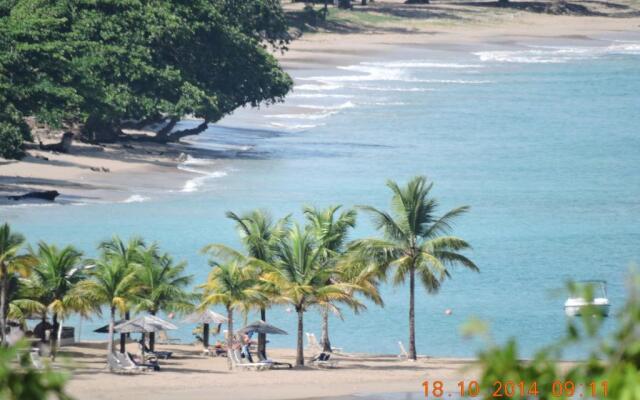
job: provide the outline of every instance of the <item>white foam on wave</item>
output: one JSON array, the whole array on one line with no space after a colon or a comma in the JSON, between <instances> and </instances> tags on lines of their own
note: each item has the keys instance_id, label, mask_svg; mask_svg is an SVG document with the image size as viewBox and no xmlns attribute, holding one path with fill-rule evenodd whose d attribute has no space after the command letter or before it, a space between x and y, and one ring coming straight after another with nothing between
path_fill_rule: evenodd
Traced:
<instances>
[{"instance_id":1,"label":"white foam on wave","mask_svg":"<svg viewBox=\"0 0 640 400\"><path fill-rule=\"evenodd\" d=\"M334 84L301 84L303 85L298 85L294 87L295 90L318 91L329 91L339 89L343 87L342 85ZM300 79L298 80L308 80L306 79L298 78Z\"/></svg>"},{"instance_id":2,"label":"white foam on wave","mask_svg":"<svg viewBox=\"0 0 640 400\"><path fill-rule=\"evenodd\" d=\"M265 115L266 118L283 119L307 120L314 120L323 119L328 117L337 113L337 111L325 111L327 112L307 114L303 113L289 114L279 114Z\"/></svg>"},{"instance_id":3,"label":"white foam on wave","mask_svg":"<svg viewBox=\"0 0 640 400\"><path fill-rule=\"evenodd\" d=\"M354 89L370 91L393 92L425 92L433 91L437 90L433 88L411 87L389 87L367 86L362 85L358 86L353 86Z\"/></svg>"},{"instance_id":4,"label":"white foam on wave","mask_svg":"<svg viewBox=\"0 0 640 400\"><path fill-rule=\"evenodd\" d=\"M319 124L286 124L274 122L270 122L269 126L277 128L282 129L293 131L297 131L306 130L325 125L321 123Z\"/></svg>"},{"instance_id":5,"label":"white foam on wave","mask_svg":"<svg viewBox=\"0 0 640 400\"><path fill-rule=\"evenodd\" d=\"M223 171L218 171L207 173L200 171L196 171L204 175L186 181L181 191L182 192L195 192L199 190L207 180L227 176L227 173ZM193 171L191 172L197 172Z\"/></svg>"},{"instance_id":6,"label":"white foam on wave","mask_svg":"<svg viewBox=\"0 0 640 400\"><path fill-rule=\"evenodd\" d=\"M212 166L216 163L215 160L199 159L188 155L187 160L186 160L178 165L178 169L200 175L186 181L180 192L196 192L202 187L207 180L226 176L228 172L222 171L215 171L198 168L194 168L194 166Z\"/></svg>"},{"instance_id":7,"label":"white foam on wave","mask_svg":"<svg viewBox=\"0 0 640 400\"><path fill-rule=\"evenodd\" d=\"M530 63L553 64L600 58L609 55L621 54L636 55L640 55L640 43L634 42L629 42L619 43L620 42L604 47L571 47L549 46L529 46L532 48L525 50L517 50L485 51L473 53L483 62L516 63Z\"/></svg>"},{"instance_id":8,"label":"white foam on wave","mask_svg":"<svg viewBox=\"0 0 640 400\"><path fill-rule=\"evenodd\" d=\"M314 76L303 78L297 78L302 81L312 81L324 83L326 86L336 85L335 82L349 82L372 81L406 81L411 79L406 76L406 70L372 66L360 65L340 66L337 69L359 73L355 75L332 75Z\"/></svg>"},{"instance_id":9,"label":"white foam on wave","mask_svg":"<svg viewBox=\"0 0 640 400\"><path fill-rule=\"evenodd\" d=\"M410 60L406 61L378 62L363 62L362 65L386 67L397 68L413 68L436 69L468 69L483 68L483 65L479 64L471 64L449 63L442 63L417 60Z\"/></svg>"},{"instance_id":10,"label":"white foam on wave","mask_svg":"<svg viewBox=\"0 0 640 400\"><path fill-rule=\"evenodd\" d=\"M351 108L356 107L354 103L350 101L347 101L347 102L336 105L322 105L304 104L296 105L297 107L310 109L325 110L338 110Z\"/></svg>"},{"instance_id":11,"label":"white foam on wave","mask_svg":"<svg viewBox=\"0 0 640 400\"><path fill-rule=\"evenodd\" d=\"M355 97L353 95L341 94L337 94L315 93L295 93L295 92L286 96L289 98L336 98L347 99ZM298 88L299 87L295 87L294 90Z\"/></svg>"},{"instance_id":12,"label":"white foam on wave","mask_svg":"<svg viewBox=\"0 0 640 400\"><path fill-rule=\"evenodd\" d=\"M139 203L144 202L149 200L149 197L144 196L136 194L132 195L121 202L123 203Z\"/></svg>"}]
</instances>

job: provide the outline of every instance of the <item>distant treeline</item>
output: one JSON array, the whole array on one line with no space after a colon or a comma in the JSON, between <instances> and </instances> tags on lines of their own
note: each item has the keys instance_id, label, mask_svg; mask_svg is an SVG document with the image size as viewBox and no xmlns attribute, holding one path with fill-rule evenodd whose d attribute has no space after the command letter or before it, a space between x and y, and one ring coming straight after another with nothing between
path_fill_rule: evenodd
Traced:
<instances>
[{"instance_id":1,"label":"distant treeline","mask_svg":"<svg viewBox=\"0 0 640 400\"><path fill-rule=\"evenodd\" d=\"M290 90L293 80L280 68L270 49L285 50L288 40L286 19L278 0L195 0L189 1L151 0L8 0L0 3L0 157L19 157L22 153L22 141L31 137L24 117L32 117L52 127L75 127L85 140L100 142L115 141L125 128L140 128L154 124L158 127L157 141L169 141L204 130L208 122L217 120L240 106L277 102ZM205 121L199 126L186 132L173 132L175 125L183 115L192 115Z\"/></svg>"}]
</instances>

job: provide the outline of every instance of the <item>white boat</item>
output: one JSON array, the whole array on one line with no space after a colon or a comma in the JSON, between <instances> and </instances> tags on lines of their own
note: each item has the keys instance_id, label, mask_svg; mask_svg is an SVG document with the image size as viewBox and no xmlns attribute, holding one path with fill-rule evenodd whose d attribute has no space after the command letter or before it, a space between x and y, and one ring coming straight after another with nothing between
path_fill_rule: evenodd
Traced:
<instances>
[{"instance_id":1,"label":"white boat","mask_svg":"<svg viewBox=\"0 0 640 400\"><path fill-rule=\"evenodd\" d=\"M608 316L610 307L609 301L607 297L606 285L606 281L592 280L590 281L584 281L576 282L577 287L583 287L589 285L593 286L593 299L589 301L583 297L576 295L569 297L566 301L564 305L565 312L567 316L580 316L585 307L589 306L596 312L604 316Z\"/></svg>"}]
</instances>

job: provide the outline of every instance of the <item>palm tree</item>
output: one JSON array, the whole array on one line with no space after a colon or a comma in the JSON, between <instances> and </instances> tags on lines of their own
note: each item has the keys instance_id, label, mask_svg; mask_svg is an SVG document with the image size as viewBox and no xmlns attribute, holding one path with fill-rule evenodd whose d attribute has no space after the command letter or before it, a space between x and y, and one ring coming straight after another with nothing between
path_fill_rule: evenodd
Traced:
<instances>
[{"instance_id":1,"label":"palm tree","mask_svg":"<svg viewBox=\"0 0 640 400\"><path fill-rule=\"evenodd\" d=\"M226 213L226 217L236 222L236 227L241 239L246 252L249 257L263 262L267 264L272 264L274 257L274 249L279 240L283 237L289 224L289 216L275 222L269 212L265 210L254 210L241 216L229 211ZM266 354L266 335L261 333L258 336L258 352L261 354ZM259 305L260 311L260 319L266 322L266 310L271 302L267 301ZM269 292L272 288L266 286L262 289L267 294L276 295Z\"/></svg>"},{"instance_id":2,"label":"palm tree","mask_svg":"<svg viewBox=\"0 0 640 400\"><path fill-rule=\"evenodd\" d=\"M444 280L450 276L449 266L460 265L477 272L479 267L458 251L470 249L470 245L465 241L457 237L448 235L453 220L468 211L468 206L456 208L439 217L435 216L437 201L428 195L432 187L422 175L414 178L403 188L393 181L388 181L387 185L392 191L392 214L382 211L370 206L362 206L361 209L371 214L377 229L383 232L383 239L364 239L355 241L350 247L364 262L376 265L382 273L386 273L390 267L395 267L394 284L401 284L409 276L409 357L416 361L415 328L415 280L417 274L427 292L434 293L438 291Z\"/></svg>"},{"instance_id":3,"label":"palm tree","mask_svg":"<svg viewBox=\"0 0 640 400\"><path fill-rule=\"evenodd\" d=\"M8 310L7 314L8 318L18 321L22 324L26 323L27 318L34 315L43 315L46 311L46 307L38 300L38 296L31 289L30 280L14 275L10 277L8 285L9 290L7 296Z\"/></svg>"},{"instance_id":4,"label":"palm tree","mask_svg":"<svg viewBox=\"0 0 640 400\"><path fill-rule=\"evenodd\" d=\"M146 311L155 316L159 311L184 313L192 310L194 297L184 289L192 283L193 275L185 275L186 263L182 262L175 264L170 254L158 254L157 246L153 245L143 253L140 265L137 269L137 282L141 288L135 299L137 309ZM149 346L152 352L155 346L155 333L151 332L149 336Z\"/></svg>"},{"instance_id":5,"label":"palm tree","mask_svg":"<svg viewBox=\"0 0 640 400\"><path fill-rule=\"evenodd\" d=\"M88 273L88 279L79 282L72 291L71 295L73 300L77 302L83 302L94 306L99 312L99 307L103 305L108 306L110 314L108 337L108 352L113 353L113 340L115 321L115 316L117 309L123 314L127 309L132 299L140 289L136 282L137 278L135 269L128 268L124 262L120 259L114 258L105 258L97 261L94 268Z\"/></svg>"},{"instance_id":6,"label":"palm tree","mask_svg":"<svg viewBox=\"0 0 640 400\"><path fill-rule=\"evenodd\" d=\"M319 245L320 253L320 261L324 266L332 268L343 254L345 244L349 230L355 227L356 221L356 212L353 210L348 210L336 215L341 206L331 206L324 210L320 210L310 207L306 207L302 210L308 222L307 228L314 236ZM322 321L321 344L323 347L323 351L332 352L329 336L329 307L321 307ZM334 275L327 283L335 282L340 280L340 276Z\"/></svg>"},{"instance_id":7,"label":"palm tree","mask_svg":"<svg viewBox=\"0 0 640 400\"><path fill-rule=\"evenodd\" d=\"M111 239L103 241L99 244L98 248L101 252L101 256L105 259L114 259L121 263L124 269L132 271L140 265L142 258L142 253L146 246L143 239L136 236L132 237L126 242L115 234ZM125 320L129 320L130 316L130 305L127 306L121 310ZM120 334L121 351L124 351L124 344L129 334Z\"/></svg>"},{"instance_id":8,"label":"palm tree","mask_svg":"<svg viewBox=\"0 0 640 400\"><path fill-rule=\"evenodd\" d=\"M36 250L31 249L31 254L37 261L28 285L36 293L39 300L52 314L52 333L50 337L52 358L55 358L58 334L61 328L60 320L76 310L76 305L70 299L69 294L75 285L85 277L82 264L82 253L72 246L67 246L60 249L54 245L50 245L44 242L39 242ZM46 320L46 310L44 316Z\"/></svg>"},{"instance_id":9,"label":"palm tree","mask_svg":"<svg viewBox=\"0 0 640 400\"><path fill-rule=\"evenodd\" d=\"M7 318L9 307L7 300L10 295L9 290L9 284L12 277L16 274L27 276L33 264L33 258L28 255L20 255L18 254L25 242L24 236L20 234L12 232L9 225L6 223L0 226L0 344L6 345L6 336Z\"/></svg>"},{"instance_id":10,"label":"palm tree","mask_svg":"<svg viewBox=\"0 0 640 400\"><path fill-rule=\"evenodd\" d=\"M271 268L263 274L262 279L278 288L281 298L285 301L293 305L298 316L296 366L304 366L303 336L304 330L304 313L311 306L316 305L330 307L339 302L346 303L354 307L361 304L352 296L353 285L342 283L331 283L330 278L335 271L321 263L321 251L312 234L296 226L290 229L286 237L279 242L276 251L275 268Z\"/></svg>"},{"instance_id":11,"label":"palm tree","mask_svg":"<svg viewBox=\"0 0 640 400\"><path fill-rule=\"evenodd\" d=\"M235 261L220 264L213 260L212 263L212 269L208 276L206 283L201 286L203 290L202 301L199 308L204 309L211 305L222 304L227 311L228 325L227 346L229 353L233 348L233 316L234 310L239 309L246 310L254 304L264 301L263 295L258 287L258 281L255 269ZM231 357L228 357L229 370L232 368Z\"/></svg>"}]
</instances>

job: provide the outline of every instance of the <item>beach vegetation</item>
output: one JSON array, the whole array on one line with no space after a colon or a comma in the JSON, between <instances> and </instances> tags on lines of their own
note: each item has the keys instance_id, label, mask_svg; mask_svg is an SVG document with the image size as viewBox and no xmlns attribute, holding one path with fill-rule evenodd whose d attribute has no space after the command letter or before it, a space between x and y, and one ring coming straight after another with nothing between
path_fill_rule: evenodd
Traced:
<instances>
[{"instance_id":1,"label":"beach vegetation","mask_svg":"<svg viewBox=\"0 0 640 400\"><path fill-rule=\"evenodd\" d=\"M185 273L187 265L184 261L176 263L168 253L160 254L157 245L152 245L143 251L139 266L136 268L137 280L140 290L134 295L135 311L145 311L154 316L160 312L185 314L194 310L194 303L197 299L189 289L194 277ZM151 351L155 351L155 332L149 332L149 347Z\"/></svg>"},{"instance_id":2,"label":"beach vegetation","mask_svg":"<svg viewBox=\"0 0 640 400\"><path fill-rule=\"evenodd\" d=\"M391 213L369 206L359 206L361 210L370 214L377 230L382 232L382 238L368 238L356 240L350 244L350 251L359 262L376 265L381 274L389 274L393 269L393 284L401 284L409 279L409 297L408 301L409 321L409 359L417 360L417 353L415 339L415 292L417 278L428 293L437 293L446 279L451 277L451 267L462 266L473 271L479 270L475 263L465 256L462 252L471 248L470 244L458 237L450 235L453 221L468 211L468 206L457 207L437 217L438 201L430 195L433 185L423 176L417 176L402 187L393 181L388 181L387 185L392 191L391 205L393 209Z\"/></svg>"},{"instance_id":3,"label":"beach vegetation","mask_svg":"<svg viewBox=\"0 0 640 400\"><path fill-rule=\"evenodd\" d=\"M280 101L292 86L292 81L266 46L285 51L288 39L286 21L279 2L270 0L230 1L141 1L47 2L39 0L16 0L2 6L0 13L0 84L3 97L0 102L5 110L12 108L20 117L35 116L38 121L56 126L79 126L85 139L100 142L116 141L126 128L142 129L158 125L155 141L172 141L203 131L209 122L216 121L236 108ZM201 119L200 125L183 130L174 129L178 121L186 114ZM3 136L17 138L15 125L0 125ZM4 110L0 116L0 124L7 120ZM19 148L13 143L10 153L15 153Z\"/></svg>"},{"instance_id":4,"label":"beach vegetation","mask_svg":"<svg viewBox=\"0 0 640 400\"><path fill-rule=\"evenodd\" d=\"M275 268L270 268L262 275L262 279L278 288L282 301L292 305L298 317L297 328L296 366L304 366L304 313L312 306L327 307L335 310L335 303L343 303L355 308L364 307L353 295L354 286L350 284L341 282L332 282L331 278L334 273L334 268L322 263L322 249L311 232L296 225L289 229L288 233L278 244L276 248L276 255Z\"/></svg>"},{"instance_id":5,"label":"beach vegetation","mask_svg":"<svg viewBox=\"0 0 640 400\"><path fill-rule=\"evenodd\" d=\"M119 257L103 257L95 261L94 267L87 273L88 279L79 282L74 288L70 295L76 303L83 303L93 307L96 314L101 315L101 306L106 306L109 313L109 321L107 349L108 353L112 353L116 311L124 314L129 308L140 288L138 284L136 270L127 266Z\"/></svg>"},{"instance_id":6,"label":"beach vegetation","mask_svg":"<svg viewBox=\"0 0 640 400\"><path fill-rule=\"evenodd\" d=\"M25 343L19 343L18 345L7 347L0 347L0 398L11 400L34 400L47 399L72 400L65 390L65 386L69 375L61 371L52 369L48 364L45 364L45 368L41 370L33 366L30 357L29 350Z\"/></svg>"},{"instance_id":7,"label":"beach vegetation","mask_svg":"<svg viewBox=\"0 0 640 400\"><path fill-rule=\"evenodd\" d=\"M277 244L286 233L291 218L287 216L275 222L268 211L259 209L240 215L230 211L226 213L226 217L236 222L236 229L248 257L241 256L231 249L223 245L212 245L207 248L211 251L215 251L221 255L226 255L238 261L248 262L252 259L261 262L256 267L263 270L265 265L273 265L275 257L274 251ZM259 281L260 288L264 295L263 297L266 301L258 305L260 313L260 319L266 322L266 310L273 303L272 299L277 296L274 288L263 281ZM266 355L266 334L258 334L258 352Z\"/></svg>"},{"instance_id":8,"label":"beach vegetation","mask_svg":"<svg viewBox=\"0 0 640 400\"><path fill-rule=\"evenodd\" d=\"M311 207L305 207L303 211L307 222L307 229L314 236L319 248L319 263L325 268L331 268L336 272L328 279L327 284L331 284L333 282L342 281L341 270L335 268L339 260L345 255L348 236L349 231L355 227L356 223L356 214L355 210L347 210L339 213L341 206L331 206L323 210L321 210ZM322 323L320 343L324 351L332 352L329 334L329 314L330 308L326 306L320 306L321 311Z\"/></svg>"},{"instance_id":9,"label":"beach vegetation","mask_svg":"<svg viewBox=\"0 0 640 400\"><path fill-rule=\"evenodd\" d=\"M34 259L31 255L21 253L26 240L24 236L18 233L13 232L9 224L5 223L0 226L0 345L6 345L7 324L9 308L9 304L7 300L11 297L9 293L11 280L17 275L25 277L29 275L35 263Z\"/></svg>"},{"instance_id":10,"label":"beach vegetation","mask_svg":"<svg viewBox=\"0 0 640 400\"><path fill-rule=\"evenodd\" d=\"M224 263L218 263L215 258L211 260L212 268L205 283L199 287L202 289L202 300L198 308L205 309L212 305L224 305L227 315L227 326L226 343L228 353L234 350L234 311L239 310L246 313L257 304L262 304L266 300L258 285L259 277L256 270L246 264L235 261ZM232 369L231 356L227 356L229 369Z\"/></svg>"},{"instance_id":11,"label":"beach vegetation","mask_svg":"<svg viewBox=\"0 0 640 400\"><path fill-rule=\"evenodd\" d=\"M612 335L603 337L601 333L604 320L600 312L588 306L582 310L582 315L568 320L565 338L536 351L532 359L524 361L520 354L517 340L513 338L502 344L496 344L487 333L486 327L482 327L476 321L465 327L466 334L474 334L483 337L486 342L486 348L478 354L478 362L481 372L478 380L482 398L488 399L495 398L496 382L526 382L527 390L535 381L537 388L536 398L541 399L589 397L588 398L635 400L640 399L640 275L637 271L632 271L627 281L628 295L625 304L617 315L617 323ZM564 348L580 346L586 349L588 353L587 359L572 363L568 368L561 365ZM593 298L593 288L568 284L569 291L575 295L586 299L588 304Z\"/></svg>"},{"instance_id":12,"label":"beach vegetation","mask_svg":"<svg viewBox=\"0 0 640 400\"><path fill-rule=\"evenodd\" d=\"M39 242L36 249L31 249L31 255L37 261L30 276L25 282L26 289L29 295L45 307L42 313L43 322L47 320L47 315L50 311L52 318L52 327L50 337L51 357L55 359L58 343L58 337L62 328L62 320L77 311L86 312L91 310L81 308L83 303L78 304L70 294L76 284L84 279L83 254L74 247L69 245L62 248L43 242ZM42 340L44 341L44 328Z\"/></svg>"}]
</instances>

